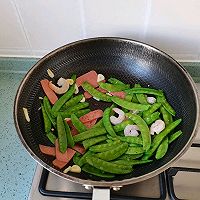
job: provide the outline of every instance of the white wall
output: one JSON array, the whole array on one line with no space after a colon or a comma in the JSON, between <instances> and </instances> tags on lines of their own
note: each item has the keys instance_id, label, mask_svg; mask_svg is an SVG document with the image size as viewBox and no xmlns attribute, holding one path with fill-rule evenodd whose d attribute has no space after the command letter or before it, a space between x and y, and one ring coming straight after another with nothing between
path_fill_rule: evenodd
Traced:
<instances>
[{"instance_id":1,"label":"white wall","mask_svg":"<svg viewBox=\"0 0 200 200\"><path fill-rule=\"evenodd\" d=\"M52 50L67 43L84 38L100 36L114 36L127 37L145 42L155 46L165 51L177 59L181 59L200 60L200 0L106 0L0 0L0 56L27 56L40 57Z\"/></svg>"}]
</instances>

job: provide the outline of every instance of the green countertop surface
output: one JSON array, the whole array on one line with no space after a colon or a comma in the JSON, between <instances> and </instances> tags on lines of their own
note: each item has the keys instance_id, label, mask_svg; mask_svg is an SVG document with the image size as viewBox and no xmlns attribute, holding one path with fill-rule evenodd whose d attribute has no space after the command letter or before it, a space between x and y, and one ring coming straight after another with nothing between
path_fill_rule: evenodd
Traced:
<instances>
[{"instance_id":1,"label":"green countertop surface","mask_svg":"<svg viewBox=\"0 0 200 200\"><path fill-rule=\"evenodd\" d=\"M18 87L21 81L25 75L28 70L36 63L38 59L28 58L0 58L0 110L1 116L0 125L1 129L0 136L0 199L3 200L23 200L28 199L29 192L31 187L33 177L36 166L36 162L32 159L23 146L18 138L14 124L13 115L13 108L15 95ZM186 62L182 64L188 71L192 76L195 82L200 82L200 63L196 62Z\"/></svg>"}]
</instances>

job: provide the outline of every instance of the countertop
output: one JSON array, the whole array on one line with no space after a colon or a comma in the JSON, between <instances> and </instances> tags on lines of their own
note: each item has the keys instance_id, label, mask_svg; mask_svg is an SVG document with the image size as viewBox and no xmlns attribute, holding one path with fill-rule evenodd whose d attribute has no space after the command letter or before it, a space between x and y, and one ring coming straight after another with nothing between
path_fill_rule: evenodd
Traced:
<instances>
[{"instance_id":1,"label":"countertop","mask_svg":"<svg viewBox=\"0 0 200 200\"><path fill-rule=\"evenodd\" d=\"M0 58L0 111L1 115L0 124L1 129L0 136L0 199L3 200L24 200L28 198L29 193L34 173L36 167L36 163L28 154L18 138L14 125L13 114L13 107L15 95L20 82L25 75L25 74L37 61L37 59L29 58ZM195 82L200 82L200 62L183 62L182 64L189 72L192 76Z\"/></svg>"}]
</instances>

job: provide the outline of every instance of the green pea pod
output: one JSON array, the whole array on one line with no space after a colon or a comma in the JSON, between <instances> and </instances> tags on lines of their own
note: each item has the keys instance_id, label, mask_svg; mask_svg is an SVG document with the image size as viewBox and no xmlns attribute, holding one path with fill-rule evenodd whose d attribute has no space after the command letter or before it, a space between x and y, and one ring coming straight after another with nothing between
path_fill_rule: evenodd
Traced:
<instances>
[{"instance_id":1,"label":"green pea pod","mask_svg":"<svg viewBox=\"0 0 200 200\"><path fill-rule=\"evenodd\" d=\"M180 136L184 133L180 130L170 135L169 140L169 144L170 144Z\"/></svg>"},{"instance_id":2,"label":"green pea pod","mask_svg":"<svg viewBox=\"0 0 200 200\"><path fill-rule=\"evenodd\" d=\"M110 139L107 139L106 142L108 143L112 143L114 141Z\"/></svg>"},{"instance_id":3,"label":"green pea pod","mask_svg":"<svg viewBox=\"0 0 200 200\"><path fill-rule=\"evenodd\" d=\"M57 125L58 137L59 149L61 153L62 153L66 152L67 148L67 136L66 134L64 122L60 114L58 114L57 119Z\"/></svg>"},{"instance_id":4,"label":"green pea pod","mask_svg":"<svg viewBox=\"0 0 200 200\"><path fill-rule=\"evenodd\" d=\"M120 141L114 141L113 143L112 139L109 143L96 145L91 147L90 148L89 150L93 152L102 152L106 151L111 150L115 147L120 144Z\"/></svg>"},{"instance_id":5,"label":"green pea pod","mask_svg":"<svg viewBox=\"0 0 200 200\"><path fill-rule=\"evenodd\" d=\"M73 106L77 105L77 103L78 103L83 99L84 95L83 94L79 94L81 95L78 95L72 98L66 102L63 106L66 110L67 109Z\"/></svg>"},{"instance_id":6,"label":"green pea pod","mask_svg":"<svg viewBox=\"0 0 200 200\"><path fill-rule=\"evenodd\" d=\"M51 130L51 122L47 114L43 105L41 105L41 107L43 116L45 131L45 133L49 133Z\"/></svg>"},{"instance_id":7,"label":"green pea pod","mask_svg":"<svg viewBox=\"0 0 200 200\"><path fill-rule=\"evenodd\" d=\"M75 106L72 107L68 109L63 112L60 112L60 113L63 118L67 118L71 116L71 114L78 112L80 110L85 108L89 106L89 103L87 102L82 102L84 103L79 103ZM56 113L55 114L56 116Z\"/></svg>"},{"instance_id":8,"label":"green pea pod","mask_svg":"<svg viewBox=\"0 0 200 200\"><path fill-rule=\"evenodd\" d=\"M158 119L159 119L160 115L160 113L159 112L155 112L150 115L146 117L144 117L144 119L147 124L148 125L152 124L152 123Z\"/></svg>"},{"instance_id":9,"label":"green pea pod","mask_svg":"<svg viewBox=\"0 0 200 200\"><path fill-rule=\"evenodd\" d=\"M43 102L44 108L49 119L54 127L56 127L56 122L55 118L52 117L51 112L51 105L47 97L46 96L43 98Z\"/></svg>"},{"instance_id":10,"label":"green pea pod","mask_svg":"<svg viewBox=\"0 0 200 200\"><path fill-rule=\"evenodd\" d=\"M123 131L127 125L131 125L134 123L130 120L126 120L122 122L121 123L114 126L113 127L114 131L117 132Z\"/></svg>"},{"instance_id":11,"label":"green pea pod","mask_svg":"<svg viewBox=\"0 0 200 200\"><path fill-rule=\"evenodd\" d=\"M87 130L86 126L81 122L75 114L72 114L71 117L72 124L73 124L76 129L77 129L79 133L83 132Z\"/></svg>"},{"instance_id":12,"label":"green pea pod","mask_svg":"<svg viewBox=\"0 0 200 200\"><path fill-rule=\"evenodd\" d=\"M71 131L69 125L65 122L64 121L65 127L67 138L68 146L72 148L73 146L74 148L75 143L73 139L73 137L71 133Z\"/></svg>"},{"instance_id":13,"label":"green pea pod","mask_svg":"<svg viewBox=\"0 0 200 200\"><path fill-rule=\"evenodd\" d=\"M164 139L158 147L156 151L155 159L156 158L158 160L164 157L164 156L167 152L168 148L168 137L165 137Z\"/></svg>"},{"instance_id":14,"label":"green pea pod","mask_svg":"<svg viewBox=\"0 0 200 200\"><path fill-rule=\"evenodd\" d=\"M161 103L164 108L173 116L175 116L176 112L175 111L170 104L169 104L164 96L161 97L160 95L157 99L157 101Z\"/></svg>"},{"instance_id":15,"label":"green pea pod","mask_svg":"<svg viewBox=\"0 0 200 200\"><path fill-rule=\"evenodd\" d=\"M144 164L152 162L154 160L115 160L117 161L112 161L112 163L123 165L126 165L131 166Z\"/></svg>"},{"instance_id":16,"label":"green pea pod","mask_svg":"<svg viewBox=\"0 0 200 200\"><path fill-rule=\"evenodd\" d=\"M75 114L78 118L79 118L84 115L90 112L92 110L88 109L82 109L84 110L79 110L73 113Z\"/></svg>"},{"instance_id":17,"label":"green pea pod","mask_svg":"<svg viewBox=\"0 0 200 200\"><path fill-rule=\"evenodd\" d=\"M106 140L108 138L105 136L96 136L98 137L91 138L83 141L83 145L85 149L87 149L92 146L98 143Z\"/></svg>"},{"instance_id":18,"label":"green pea pod","mask_svg":"<svg viewBox=\"0 0 200 200\"><path fill-rule=\"evenodd\" d=\"M115 96L112 96L111 99L112 101L123 108L125 108L129 110L140 111L148 110L150 106L151 105L139 104L127 101Z\"/></svg>"},{"instance_id":19,"label":"green pea pod","mask_svg":"<svg viewBox=\"0 0 200 200\"><path fill-rule=\"evenodd\" d=\"M108 83L109 82L112 84L120 84L124 85L126 84L121 81L115 78L112 78L112 77L108 79Z\"/></svg>"},{"instance_id":20,"label":"green pea pod","mask_svg":"<svg viewBox=\"0 0 200 200\"><path fill-rule=\"evenodd\" d=\"M104 127L103 126L103 119L100 119L92 128Z\"/></svg>"},{"instance_id":21,"label":"green pea pod","mask_svg":"<svg viewBox=\"0 0 200 200\"><path fill-rule=\"evenodd\" d=\"M147 99L147 97L142 93L136 93L136 96L139 103L144 104L148 104ZM141 88L140 84L135 84L135 88Z\"/></svg>"},{"instance_id":22,"label":"green pea pod","mask_svg":"<svg viewBox=\"0 0 200 200\"><path fill-rule=\"evenodd\" d=\"M129 147L142 147L142 145L140 144L133 143L129 143Z\"/></svg>"},{"instance_id":23,"label":"green pea pod","mask_svg":"<svg viewBox=\"0 0 200 200\"><path fill-rule=\"evenodd\" d=\"M124 154L117 159L126 160L133 160L139 158L143 156L143 153L139 154Z\"/></svg>"},{"instance_id":24,"label":"green pea pod","mask_svg":"<svg viewBox=\"0 0 200 200\"><path fill-rule=\"evenodd\" d=\"M123 137L119 136L117 138L121 141L126 142L132 144L137 144L142 145L143 143L142 138L140 137L127 136Z\"/></svg>"},{"instance_id":25,"label":"green pea pod","mask_svg":"<svg viewBox=\"0 0 200 200\"><path fill-rule=\"evenodd\" d=\"M47 133L46 135L53 145L54 143L55 145L55 140L58 138L51 132Z\"/></svg>"},{"instance_id":26,"label":"green pea pod","mask_svg":"<svg viewBox=\"0 0 200 200\"><path fill-rule=\"evenodd\" d=\"M125 154L139 154L144 153L144 151L143 147L128 147L127 152L126 150Z\"/></svg>"},{"instance_id":27,"label":"green pea pod","mask_svg":"<svg viewBox=\"0 0 200 200\"><path fill-rule=\"evenodd\" d=\"M84 82L82 85L83 89L93 96L94 97L100 100L108 102L111 102L111 100L110 96L101 92L97 90L87 82Z\"/></svg>"},{"instance_id":28,"label":"green pea pod","mask_svg":"<svg viewBox=\"0 0 200 200\"><path fill-rule=\"evenodd\" d=\"M75 143L80 142L87 139L98 136L103 135L107 133L105 128L101 127L97 128L90 129L84 132L80 133L77 135L73 136L74 141Z\"/></svg>"},{"instance_id":29,"label":"green pea pod","mask_svg":"<svg viewBox=\"0 0 200 200\"><path fill-rule=\"evenodd\" d=\"M172 116L163 106L161 108L160 106L160 111L163 117L163 119L165 123L165 125L167 125L171 123L173 121Z\"/></svg>"},{"instance_id":30,"label":"green pea pod","mask_svg":"<svg viewBox=\"0 0 200 200\"><path fill-rule=\"evenodd\" d=\"M157 110L160 108L161 104L162 103L154 103L149 109L143 112L143 116L146 117L148 117L152 114Z\"/></svg>"},{"instance_id":31,"label":"green pea pod","mask_svg":"<svg viewBox=\"0 0 200 200\"><path fill-rule=\"evenodd\" d=\"M130 88L130 85L126 84L127 85L123 84L113 84L101 82L99 82L99 84L100 88L104 89L110 92L117 92L125 90Z\"/></svg>"},{"instance_id":32,"label":"green pea pod","mask_svg":"<svg viewBox=\"0 0 200 200\"><path fill-rule=\"evenodd\" d=\"M106 161L110 161L116 159L126 152L128 147L128 144L127 143L123 143L121 144L120 144L112 149L104 152L96 153L98 154L94 155L101 159Z\"/></svg>"},{"instance_id":33,"label":"green pea pod","mask_svg":"<svg viewBox=\"0 0 200 200\"><path fill-rule=\"evenodd\" d=\"M82 167L82 171L83 171L87 173L92 174L92 175L104 178L113 178L116 176L113 174L111 174L103 171L92 166L88 164L86 164Z\"/></svg>"},{"instance_id":34,"label":"green pea pod","mask_svg":"<svg viewBox=\"0 0 200 200\"><path fill-rule=\"evenodd\" d=\"M162 132L155 136L152 142L151 148L148 150L142 158L142 160L148 160L153 154L161 143L164 138L174 129L179 125L182 120L180 119L177 120L171 123L167 126L166 127Z\"/></svg>"},{"instance_id":35,"label":"green pea pod","mask_svg":"<svg viewBox=\"0 0 200 200\"><path fill-rule=\"evenodd\" d=\"M94 154L93 152L89 151L87 151L80 159L78 163L79 166L81 167L85 164L87 163L86 158L86 157L91 156L95 155Z\"/></svg>"},{"instance_id":36,"label":"green pea pod","mask_svg":"<svg viewBox=\"0 0 200 200\"><path fill-rule=\"evenodd\" d=\"M74 94L75 90L75 84L73 84L66 93L59 98L53 106L52 109L52 114L55 116L56 113L58 112L68 99L70 99L73 94Z\"/></svg>"},{"instance_id":37,"label":"green pea pod","mask_svg":"<svg viewBox=\"0 0 200 200\"><path fill-rule=\"evenodd\" d=\"M135 87L131 89L125 91L128 93L131 94L133 93L136 94L146 94L159 96L163 96L163 91L150 88L146 88L139 86L141 87ZM138 84L135 85L138 86Z\"/></svg>"},{"instance_id":38,"label":"green pea pod","mask_svg":"<svg viewBox=\"0 0 200 200\"><path fill-rule=\"evenodd\" d=\"M131 173L133 169L132 168L132 167L120 165L105 161L101 159L94 157L87 157L86 159L87 163L91 165L96 168L109 173L116 174L126 174Z\"/></svg>"},{"instance_id":39,"label":"green pea pod","mask_svg":"<svg viewBox=\"0 0 200 200\"><path fill-rule=\"evenodd\" d=\"M79 166L79 162L81 158L80 159L80 155L76 152L74 156L73 157L73 162L74 164Z\"/></svg>"},{"instance_id":40,"label":"green pea pod","mask_svg":"<svg viewBox=\"0 0 200 200\"><path fill-rule=\"evenodd\" d=\"M116 134L114 130L110 121L110 116L111 108L109 107L107 108L106 108L103 114L103 123L106 130L113 138L114 136L115 138Z\"/></svg>"},{"instance_id":41,"label":"green pea pod","mask_svg":"<svg viewBox=\"0 0 200 200\"><path fill-rule=\"evenodd\" d=\"M131 102L132 100L132 94L126 94L124 100ZM128 110L124 108L122 109L124 112L128 112Z\"/></svg>"},{"instance_id":42,"label":"green pea pod","mask_svg":"<svg viewBox=\"0 0 200 200\"><path fill-rule=\"evenodd\" d=\"M132 102L135 103L139 103L137 97L136 98L136 94L133 93L132 96Z\"/></svg>"},{"instance_id":43,"label":"green pea pod","mask_svg":"<svg viewBox=\"0 0 200 200\"><path fill-rule=\"evenodd\" d=\"M136 123L139 128L140 131L142 136L143 142L143 148L145 151L149 150L149 149L151 145L151 137L149 129L145 121L139 116L135 114L127 113L126 112L126 116L131 119L134 123Z\"/></svg>"}]
</instances>

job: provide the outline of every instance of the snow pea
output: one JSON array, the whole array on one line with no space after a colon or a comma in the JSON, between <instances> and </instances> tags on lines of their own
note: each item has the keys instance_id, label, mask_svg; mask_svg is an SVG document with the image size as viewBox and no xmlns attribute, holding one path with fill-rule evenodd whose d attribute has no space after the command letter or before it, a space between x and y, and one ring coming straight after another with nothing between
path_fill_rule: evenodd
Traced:
<instances>
[{"instance_id":1,"label":"snow pea","mask_svg":"<svg viewBox=\"0 0 200 200\"><path fill-rule=\"evenodd\" d=\"M100 119L92 128L104 127L103 126L103 119Z\"/></svg>"},{"instance_id":2,"label":"snow pea","mask_svg":"<svg viewBox=\"0 0 200 200\"><path fill-rule=\"evenodd\" d=\"M59 98L53 106L52 109L52 114L55 116L56 113L58 112L68 99L70 99L73 94L74 94L75 90L75 84L73 84L66 93Z\"/></svg>"},{"instance_id":3,"label":"snow pea","mask_svg":"<svg viewBox=\"0 0 200 200\"><path fill-rule=\"evenodd\" d=\"M64 118L70 117L71 115L72 114L76 112L89 106L89 103L88 102L84 102L82 103L78 103L78 104L74 106L69 108L63 112L60 112L61 116Z\"/></svg>"},{"instance_id":4,"label":"snow pea","mask_svg":"<svg viewBox=\"0 0 200 200\"><path fill-rule=\"evenodd\" d=\"M119 157L127 151L128 145L127 143L121 143L123 144L119 144L119 145L114 147L113 149L103 152L102 152L95 154L95 156L103 160L108 161L114 160Z\"/></svg>"},{"instance_id":5,"label":"snow pea","mask_svg":"<svg viewBox=\"0 0 200 200\"><path fill-rule=\"evenodd\" d=\"M87 149L92 146L98 143L106 140L108 138L106 136L102 135L103 136L99 136L92 138L87 139L83 141L83 145L85 149Z\"/></svg>"},{"instance_id":6,"label":"snow pea","mask_svg":"<svg viewBox=\"0 0 200 200\"><path fill-rule=\"evenodd\" d=\"M73 155L73 160L74 164L79 166L79 162L81 158L79 153L76 152L74 156Z\"/></svg>"},{"instance_id":7,"label":"snow pea","mask_svg":"<svg viewBox=\"0 0 200 200\"><path fill-rule=\"evenodd\" d=\"M140 104L127 101L115 96L112 96L111 99L112 101L123 108L125 108L129 110L140 111L148 110L150 106L151 105Z\"/></svg>"},{"instance_id":8,"label":"snow pea","mask_svg":"<svg viewBox=\"0 0 200 200\"><path fill-rule=\"evenodd\" d=\"M85 164L87 163L86 158L86 157L91 156L95 155L94 154L93 152L89 151L87 151L80 159L78 162L78 165L81 167Z\"/></svg>"},{"instance_id":9,"label":"snow pea","mask_svg":"<svg viewBox=\"0 0 200 200\"><path fill-rule=\"evenodd\" d=\"M136 96L139 103L144 104L148 104L146 96L142 93L136 93ZM135 84L135 88L141 88L140 84Z\"/></svg>"},{"instance_id":10,"label":"snow pea","mask_svg":"<svg viewBox=\"0 0 200 200\"><path fill-rule=\"evenodd\" d=\"M103 171L92 166L88 164L85 164L82 168L83 171L87 173L92 174L92 175L104 178L113 178L116 176L113 174L111 174Z\"/></svg>"},{"instance_id":11,"label":"snow pea","mask_svg":"<svg viewBox=\"0 0 200 200\"><path fill-rule=\"evenodd\" d=\"M160 112L155 112L150 115L145 117L144 118L144 119L147 124L148 125L152 124L152 123L158 119L159 119L160 115Z\"/></svg>"},{"instance_id":12,"label":"snow pea","mask_svg":"<svg viewBox=\"0 0 200 200\"><path fill-rule=\"evenodd\" d=\"M87 163L91 165L96 168L109 173L116 174L126 174L131 173L133 169L132 168L132 167L120 165L105 161L101 159L94 157L87 157L86 159Z\"/></svg>"},{"instance_id":13,"label":"snow pea","mask_svg":"<svg viewBox=\"0 0 200 200\"><path fill-rule=\"evenodd\" d=\"M163 106L161 108L160 106L160 111L162 115L164 121L167 126L169 124L173 121L172 116Z\"/></svg>"},{"instance_id":14,"label":"snow pea","mask_svg":"<svg viewBox=\"0 0 200 200\"><path fill-rule=\"evenodd\" d=\"M159 96L157 99L157 101L161 103L164 108L173 116L175 116L176 113L172 106L168 103L165 97L166 96Z\"/></svg>"},{"instance_id":15,"label":"snow pea","mask_svg":"<svg viewBox=\"0 0 200 200\"><path fill-rule=\"evenodd\" d=\"M88 109L82 109L84 110L79 110L73 113L78 117L78 118L90 112L92 110Z\"/></svg>"},{"instance_id":16,"label":"snow pea","mask_svg":"<svg viewBox=\"0 0 200 200\"><path fill-rule=\"evenodd\" d=\"M126 94L124 100L131 102L132 100L132 94ZM128 112L128 110L124 108L121 109L125 112Z\"/></svg>"},{"instance_id":17,"label":"snow pea","mask_svg":"<svg viewBox=\"0 0 200 200\"><path fill-rule=\"evenodd\" d=\"M74 141L75 143L78 142L94 137L106 134L107 133L105 128L101 127L97 128L90 129L84 132L80 133L77 135L73 136Z\"/></svg>"},{"instance_id":18,"label":"snow pea","mask_svg":"<svg viewBox=\"0 0 200 200\"><path fill-rule=\"evenodd\" d=\"M162 156L163 158L166 153L167 153L168 147L168 137L166 136L158 147L156 151L155 159L156 158L158 160L162 158Z\"/></svg>"},{"instance_id":19,"label":"snow pea","mask_svg":"<svg viewBox=\"0 0 200 200\"><path fill-rule=\"evenodd\" d=\"M51 122L49 118L43 105L41 105L42 112L44 124L45 129L45 133L46 133L50 132L51 128Z\"/></svg>"},{"instance_id":20,"label":"snow pea","mask_svg":"<svg viewBox=\"0 0 200 200\"><path fill-rule=\"evenodd\" d=\"M86 126L81 122L75 114L72 114L71 117L72 124L73 124L76 129L77 129L79 133L83 132L87 130Z\"/></svg>"},{"instance_id":21,"label":"snow pea","mask_svg":"<svg viewBox=\"0 0 200 200\"><path fill-rule=\"evenodd\" d=\"M127 113L126 112L126 116L129 118L138 126L142 136L143 144L143 149L146 151L150 148L151 144L151 138L149 128L145 121L139 116L135 114Z\"/></svg>"},{"instance_id":22,"label":"snow pea","mask_svg":"<svg viewBox=\"0 0 200 200\"><path fill-rule=\"evenodd\" d=\"M162 103L154 103L149 109L143 112L143 116L146 117L148 117L153 113L160 108L161 104Z\"/></svg>"},{"instance_id":23,"label":"snow pea","mask_svg":"<svg viewBox=\"0 0 200 200\"><path fill-rule=\"evenodd\" d=\"M143 156L143 153L139 153L141 154L124 154L117 159L126 160L133 160L139 158Z\"/></svg>"},{"instance_id":24,"label":"snow pea","mask_svg":"<svg viewBox=\"0 0 200 200\"><path fill-rule=\"evenodd\" d=\"M66 134L64 122L60 114L58 114L57 119L57 125L58 137L59 149L61 153L62 153L66 152L67 148L67 136Z\"/></svg>"},{"instance_id":25,"label":"snow pea","mask_svg":"<svg viewBox=\"0 0 200 200\"><path fill-rule=\"evenodd\" d=\"M125 90L130 88L130 85L120 84L113 84L101 82L99 82L99 86L104 89L108 91L109 92L117 92Z\"/></svg>"},{"instance_id":26,"label":"snow pea","mask_svg":"<svg viewBox=\"0 0 200 200\"><path fill-rule=\"evenodd\" d=\"M108 79L108 83L109 82L112 84L120 84L124 85L126 84L121 81L115 78L112 78L112 77Z\"/></svg>"},{"instance_id":27,"label":"snow pea","mask_svg":"<svg viewBox=\"0 0 200 200\"><path fill-rule=\"evenodd\" d=\"M169 140L169 144L170 144L180 136L184 133L180 130L170 135Z\"/></svg>"},{"instance_id":28,"label":"snow pea","mask_svg":"<svg viewBox=\"0 0 200 200\"><path fill-rule=\"evenodd\" d=\"M65 122L64 121L65 127L67 138L68 146L72 148L72 146L73 148L75 144L73 138L73 137L71 133L71 131L69 125Z\"/></svg>"},{"instance_id":29,"label":"snow pea","mask_svg":"<svg viewBox=\"0 0 200 200\"><path fill-rule=\"evenodd\" d=\"M58 138L51 132L47 133L46 135L53 145L54 143L55 145L55 140Z\"/></svg>"},{"instance_id":30,"label":"snow pea","mask_svg":"<svg viewBox=\"0 0 200 200\"><path fill-rule=\"evenodd\" d=\"M123 131L127 125L130 125L134 123L132 121L128 119L129 120L126 120L122 122L121 123L114 126L113 127L114 131L117 132Z\"/></svg>"},{"instance_id":31,"label":"snow pea","mask_svg":"<svg viewBox=\"0 0 200 200\"><path fill-rule=\"evenodd\" d=\"M164 96L163 91L150 88L146 88L139 86L141 87L135 87L125 91L128 93L131 94L133 93L138 94L146 94L158 96L163 96L163 94ZM138 84L135 85L138 86Z\"/></svg>"},{"instance_id":32,"label":"snow pea","mask_svg":"<svg viewBox=\"0 0 200 200\"><path fill-rule=\"evenodd\" d=\"M89 150L93 152L102 152L107 151L112 149L121 143L119 142L121 141L112 141L111 139L110 143L96 145L91 147L90 148Z\"/></svg>"},{"instance_id":33,"label":"snow pea","mask_svg":"<svg viewBox=\"0 0 200 200\"><path fill-rule=\"evenodd\" d=\"M132 93L132 102L135 103L139 103L137 99L136 94Z\"/></svg>"},{"instance_id":34,"label":"snow pea","mask_svg":"<svg viewBox=\"0 0 200 200\"><path fill-rule=\"evenodd\" d=\"M117 161L112 161L112 163L123 165L126 165L131 166L144 164L152 162L154 160L115 160Z\"/></svg>"},{"instance_id":35,"label":"snow pea","mask_svg":"<svg viewBox=\"0 0 200 200\"><path fill-rule=\"evenodd\" d=\"M73 106L74 106L82 100L84 96L85 95L82 94L78 95L72 98L66 102L63 106L66 110L67 109Z\"/></svg>"},{"instance_id":36,"label":"snow pea","mask_svg":"<svg viewBox=\"0 0 200 200\"><path fill-rule=\"evenodd\" d=\"M109 107L107 108L106 108L103 114L103 124L107 132L113 137L117 136L116 135L116 134L110 121L110 116L111 108Z\"/></svg>"},{"instance_id":37,"label":"snow pea","mask_svg":"<svg viewBox=\"0 0 200 200\"><path fill-rule=\"evenodd\" d=\"M116 138L123 142L126 142L132 144L138 144L142 145L143 143L142 138L140 137L127 136L123 137L124 136L119 136Z\"/></svg>"},{"instance_id":38,"label":"snow pea","mask_svg":"<svg viewBox=\"0 0 200 200\"><path fill-rule=\"evenodd\" d=\"M155 136L152 142L151 148L148 150L142 158L144 160L148 160L153 154L161 143L166 136L181 123L181 121L183 120L179 119L175 121L166 126L166 127L162 132Z\"/></svg>"},{"instance_id":39,"label":"snow pea","mask_svg":"<svg viewBox=\"0 0 200 200\"><path fill-rule=\"evenodd\" d=\"M143 147L128 147L127 152L126 150L125 154L139 154L144 153L144 151Z\"/></svg>"},{"instance_id":40,"label":"snow pea","mask_svg":"<svg viewBox=\"0 0 200 200\"><path fill-rule=\"evenodd\" d=\"M93 96L94 97L100 100L108 102L111 102L111 100L110 96L101 92L97 90L87 82L84 82L82 85L83 89Z\"/></svg>"},{"instance_id":41,"label":"snow pea","mask_svg":"<svg viewBox=\"0 0 200 200\"><path fill-rule=\"evenodd\" d=\"M51 105L47 97L46 96L43 98L43 102L44 108L46 112L46 114L47 114L49 119L54 127L56 127L56 122L55 118L52 117L51 112Z\"/></svg>"}]
</instances>

